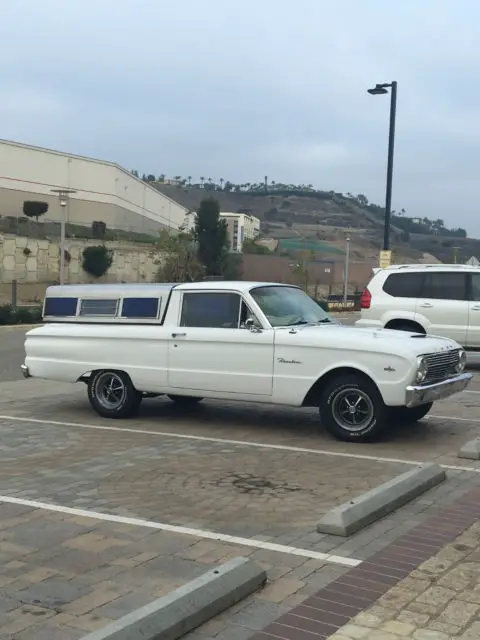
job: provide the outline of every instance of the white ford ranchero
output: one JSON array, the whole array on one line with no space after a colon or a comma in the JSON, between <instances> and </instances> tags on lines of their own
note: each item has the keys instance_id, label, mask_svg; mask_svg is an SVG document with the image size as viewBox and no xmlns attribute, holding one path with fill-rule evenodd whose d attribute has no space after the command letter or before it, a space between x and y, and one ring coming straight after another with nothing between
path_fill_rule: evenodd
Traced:
<instances>
[{"instance_id":1,"label":"white ford ranchero","mask_svg":"<svg viewBox=\"0 0 480 640\"><path fill-rule=\"evenodd\" d=\"M473 377L465 372L466 354L459 344L449 339L384 329L362 329L339 324L298 287L272 283L220 281L182 284L84 285L53 286L47 289L43 312L44 325L27 332L23 375L58 381L86 382L91 406L103 417L123 418L135 415L143 398L165 394L180 405L191 406L205 398L211 398L319 408L321 424L336 438L349 441L373 440L393 421L414 422L426 415L434 401L462 391Z\"/></svg>"}]
</instances>

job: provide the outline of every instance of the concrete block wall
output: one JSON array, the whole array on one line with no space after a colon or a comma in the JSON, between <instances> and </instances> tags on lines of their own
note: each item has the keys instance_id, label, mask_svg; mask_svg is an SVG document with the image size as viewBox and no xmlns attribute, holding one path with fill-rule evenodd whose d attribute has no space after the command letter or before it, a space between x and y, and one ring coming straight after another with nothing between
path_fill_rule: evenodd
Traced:
<instances>
[{"instance_id":1,"label":"concrete block wall","mask_svg":"<svg viewBox=\"0 0 480 640\"><path fill-rule=\"evenodd\" d=\"M60 248L58 241L52 240L27 238L23 236L0 234L0 283L9 283L16 279L19 283L52 282L59 281ZM109 282L152 282L157 268L155 262L158 257L151 245L107 241L105 245L114 251L113 263L106 277L99 280ZM66 239L66 248L70 255L70 261L65 263L65 282L70 283L83 283L93 281L82 269L82 253L85 247L100 245L100 240L74 239Z\"/></svg>"}]
</instances>

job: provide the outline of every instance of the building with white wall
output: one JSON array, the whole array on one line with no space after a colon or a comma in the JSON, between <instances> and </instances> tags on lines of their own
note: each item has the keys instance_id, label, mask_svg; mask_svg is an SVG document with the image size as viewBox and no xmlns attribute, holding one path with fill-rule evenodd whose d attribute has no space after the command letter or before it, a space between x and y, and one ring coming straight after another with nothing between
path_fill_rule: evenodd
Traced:
<instances>
[{"instance_id":1,"label":"building with white wall","mask_svg":"<svg viewBox=\"0 0 480 640\"><path fill-rule=\"evenodd\" d=\"M242 252L243 244L245 240L252 240L260 235L260 219L252 215L244 213L239 213L221 212L219 217L224 218L227 224L228 236L231 251L236 252Z\"/></svg>"},{"instance_id":2,"label":"building with white wall","mask_svg":"<svg viewBox=\"0 0 480 640\"><path fill-rule=\"evenodd\" d=\"M104 221L109 229L121 229L144 233L156 233L162 226L176 229L184 223L187 209L136 177L115 163L94 159L4 140L0 140L0 216L23 217L23 201L34 200L48 203L49 209L42 219L56 221L61 219L62 213L57 196L50 190L65 188L77 191L70 196L68 208L68 222L88 226L95 221Z\"/></svg>"}]
</instances>

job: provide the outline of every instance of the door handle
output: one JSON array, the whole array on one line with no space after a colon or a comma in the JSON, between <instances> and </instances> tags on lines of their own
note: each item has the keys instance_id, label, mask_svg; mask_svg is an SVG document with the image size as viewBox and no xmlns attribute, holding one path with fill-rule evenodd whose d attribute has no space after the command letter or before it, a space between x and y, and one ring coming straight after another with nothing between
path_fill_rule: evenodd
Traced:
<instances>
[{"instance_id":1,"label":"door handle","mask_svg":"<svg viewBox=\"0 0 480 640\"><path fill-rule=\"evenodd\" d=\"M474 305L476 306L472 306L471 309L476 311L480 311L480 306L478 305Z\"/></svg>"},{"instance_id":2,"label":"door handle","mask_svg":"<svg viewBox=\"0 0 480 640\"><path fill-rule=\"evenodd\" d=\"M430 303L424 303L420 305L418 305L422 308L431 308L433 305Z\"/></svg>"},{"instance_id":3,"label":"door handle","mask_svg":"<svg viewBox=\"0 0 480 640\"><path fill-rule=\"evenodd\" d=\"M172 338L183 337L184 337L188 334L184 333L173 333L171 334Z\"/></svg>"}]
</instances>

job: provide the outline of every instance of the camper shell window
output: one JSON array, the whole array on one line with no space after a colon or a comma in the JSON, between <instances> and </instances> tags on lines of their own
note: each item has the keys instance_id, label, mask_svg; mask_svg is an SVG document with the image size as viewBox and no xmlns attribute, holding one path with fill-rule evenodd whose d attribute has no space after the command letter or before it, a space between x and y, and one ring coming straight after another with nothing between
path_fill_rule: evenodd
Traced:
<instances>
[{"instance_id":1,"label":"camper shell window","mask_svg":"<svg viewBox=\"0 0 480 640\"><path fill-rule=\"evenodd\" d=\"M124 298L122 305L122 317L134 319L157 319L159 312L160 302L160 298L148 298L133 297L129 298Z\"/></svg>"},{"instance_id":2,"label":"camper shell window","mask_svg":"<svg viewBox=\"0 0 480 640\"><path fill-rule=\"evenodd\" d=\"M44 311L43 316L62 317L75 317L77 313L78 298L74 297L54 297L48 298L45 299Z\"/></svg>"},{"instance_id":3,"label":"camper shell window","mask_svg":"<svg viewBox=\"0 0 480 640\"><path fill-rule=\"evenodd\" d=\"M110 317L115 317L117 314L119 299L91 299L82 299L80 305L80 310L79 315L85 317L85 316Z\"/></svg>"}]
</instances>

